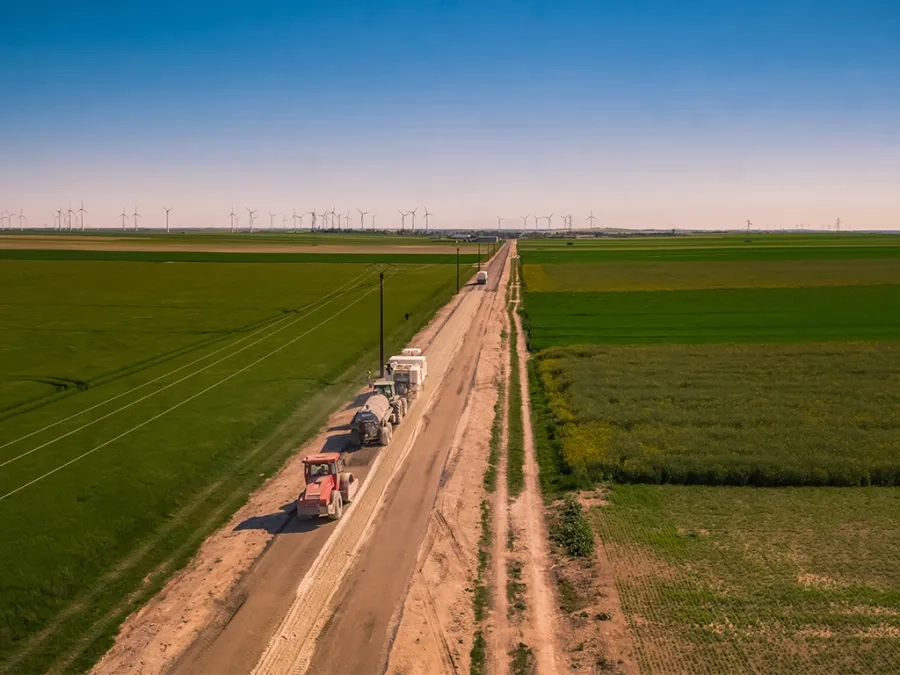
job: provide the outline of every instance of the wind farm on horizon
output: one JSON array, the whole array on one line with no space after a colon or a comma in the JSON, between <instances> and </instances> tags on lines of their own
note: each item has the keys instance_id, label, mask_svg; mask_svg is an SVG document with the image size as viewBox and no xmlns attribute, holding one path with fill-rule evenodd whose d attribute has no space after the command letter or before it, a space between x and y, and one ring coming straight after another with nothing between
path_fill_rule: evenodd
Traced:
<instances>
[{"instance_id":1,"label":"wind farm on horizon","mask_svg":"<svg viewBox=\"0 0 900 675\"><path fill-rule=\"evenodd\" d=\"M425 225L417 227L416 218L420 211L418 206L409 210L397 209L400 221L378 227L376 223L377 212L355 208L359 216L358 228L349 208L346 213L337 211L336 206L321 211L314 209L299 212L293 207L289 216L286 212L265 211L270 217L268 227L256 226L258 208L243 207L247 214L244 226L240 212L233 206L221 225L213 223L179 223L175 206L160 206L161 213L158 223L139 225L143 217L136 204L130 214L126 209L108 223L87 223L85 217L89 213L82 200L78 209L73 209L70 203L67 209L59 208L51 212L49 222L30 221L22 208L16 211L0 210L0 232L8 233L23 232L110 233L117 232L141 232L147 234L169 234L187 231L228 231L235 234L263 232L289 234L308 232L376 232L418 236L460 231L472 231L527 234L601 233L629 232L662 233L715 232L793 232L804 231L841 233L843 223L844 231L890 231L848 227L841 218L819 225L801 224L785 225L780 223L754 226L751 219L744 219L745 225L724 226L717 228L674 227L668 224L655 227L630 227L618 224L599 224L592 208L588 215L577 220L571 212L509 216L495 215L496 228L486 216L482 226L432 226L431 219L435 214L425 205L420 212ZM521 219L521 227L503 224ZM555 218L560 226L554 227ZM579 228L578 222L586 223Z\"/></svg>"}]
</instances>

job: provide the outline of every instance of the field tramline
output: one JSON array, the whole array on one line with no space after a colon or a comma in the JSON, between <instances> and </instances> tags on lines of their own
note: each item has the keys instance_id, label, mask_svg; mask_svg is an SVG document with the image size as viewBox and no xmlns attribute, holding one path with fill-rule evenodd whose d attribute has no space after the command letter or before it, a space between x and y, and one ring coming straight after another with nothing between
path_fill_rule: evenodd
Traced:
<instances>
[{"instance_id":1,"label":"field tramline","mask_svg":"<svg viewBox=\"0 0 900 675\"><path fill-rule=\"evenodd\" d=\"M299 443L313 434L332 410L355 395L378 356L378 269L367 262L280 264L217 262L164 264L124 260L107 262L75 259L55 262L9 260L0 271L0 283L19 290L13 301L0 307L0 319L7 328L0 343L0 366L11 376L0 391L0 495L3 584L0 588L0 671L85 670L103 652L120 622L185 562L207 534L238 508L250 491L278 469ZM455 290L455 270L440 255L385 268L385 337L388 350L404 345ZM49 388L47 382L80 382L85 386Z\"/></svg>"}]
</instances>

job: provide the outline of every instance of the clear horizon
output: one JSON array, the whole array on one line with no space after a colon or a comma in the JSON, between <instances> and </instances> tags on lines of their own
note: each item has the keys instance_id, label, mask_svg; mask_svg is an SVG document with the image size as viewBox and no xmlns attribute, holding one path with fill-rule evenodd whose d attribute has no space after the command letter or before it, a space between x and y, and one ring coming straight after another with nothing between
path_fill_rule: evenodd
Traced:
<instances>
[{"instance_id":1,"label":"clear horizon","mask_svg":"<svg viewBox=\"0 0 900 675\"><path fill-rule=\"evenodd\" d=\"M0 85L7 94L0 112L0 211L25 212L27 228L50 224L53 210L85 205L87 227L121 228L120 212L140 210L142 228L164 228L166 207L170 207L172 227L228 227L232 205L246 228L246 207L258 209L256 226L269 227L269 215L335 208L359 227L357 208L377 213L378 228L399 226L401 209L431 210L433 229L494 228L499 214L508 228L521 226L521 215L542 215L571 213L578 229L593 208L597 228L742 229L749 218L757 229L824 229L841 219L841 230L900 230L900 6L887 2L666 3L660 0L614 5L579 2L398 2L268 3L264 7L235 2L101 5L19 5L1 10L7 30L0 51Z\"/></svg>"}]
</instances>

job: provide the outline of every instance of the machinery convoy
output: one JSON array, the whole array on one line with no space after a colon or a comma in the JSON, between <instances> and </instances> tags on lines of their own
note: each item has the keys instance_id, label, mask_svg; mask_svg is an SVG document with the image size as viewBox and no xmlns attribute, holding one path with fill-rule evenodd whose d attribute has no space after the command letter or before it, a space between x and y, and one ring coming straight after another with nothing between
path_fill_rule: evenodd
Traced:
<instances>
[{"instance_id":1,"label":"machinery convoy","mask_svg":"<svg viewBox=\"0 0 900 675\"><path fill-rule=\"evenodd\" d=\"M303 459L306 486L297 503L297 515L302 519L308 519L318 516L325 515L334 520L340 519L343 511L343 505L351 502L359 487L359 482L352 473L344 471L344 462L340 452L314 454Z\"/></svg>"},{"instance_id":2,"label":"machinery convoy","mask_svg":"<svg viewBox=\"0 0 900 675\"><path fill-rule=\"evenodd\" d=\"M363 406L355 414L350 423L350 447L361 447L368 444L388 445L392 439L393 427L401 423L411 405L422 391L427 373L427 361L420 349L407 348L399 355L390 357L387 366L388 377L375 382L371 393ZM305 488L297 501L297 513L300 518L307 519L324 515L336 520L342 516L343 505L351 502L359 486L359 482L352 473L346 472L341 454L334 452L312 455L304 459Z\"/></svg>"}]
</instances>

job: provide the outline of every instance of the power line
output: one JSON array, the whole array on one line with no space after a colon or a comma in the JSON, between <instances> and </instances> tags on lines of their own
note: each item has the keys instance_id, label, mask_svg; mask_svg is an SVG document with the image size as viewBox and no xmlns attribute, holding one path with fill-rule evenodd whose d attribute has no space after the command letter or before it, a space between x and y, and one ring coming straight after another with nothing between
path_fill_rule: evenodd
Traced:
<instances>
[{"instance_id":1,"label":"power line","mask_svg":"<svg viewBox=\"0 0 900 675\"><path fill-rule=\"evenodd\" d=\"M6 461L0 463L1 468L24 457L112 416L180 383L232 357L287 328L341 296L338 295L318 307L313 308L305 314L296 317L287 324L257 340L161 388L87 423ZM271 326L267 326L244 338L205 356L146 383L73 415L8 443L0 447L3 448L72 419L128 394L132 393L196 363L212 356L247 339ZM353 283L362 276L370 274L368 270L349 283ZM344 292L348 293L357 289L358 285ZM344 287L340 287L328 295L338 291ZM327 295L315 302L326 299ZM306 311L309 306L300 311Z\"/></svg>"},{"instance_id":2,"label":"power line","mask_svg":"<svg viewBox=\"0 0 900 675\"><path fill-rule=\"evenodd\" d=\"M332 314L315 326L253 362L204 389L111 439L103 443L9 492L0 497L1 501L40 481L139 429L182 406L205 393L237 376L304 337L349 309L376 290L377 286L371 289L342 309Z\"/></svg>"}]
</instances>

